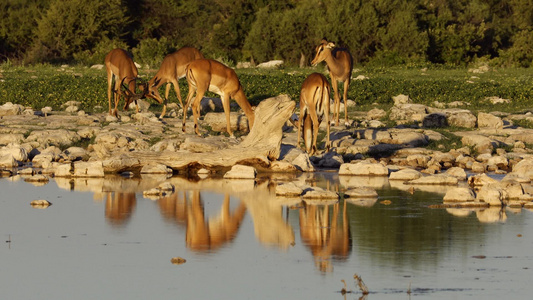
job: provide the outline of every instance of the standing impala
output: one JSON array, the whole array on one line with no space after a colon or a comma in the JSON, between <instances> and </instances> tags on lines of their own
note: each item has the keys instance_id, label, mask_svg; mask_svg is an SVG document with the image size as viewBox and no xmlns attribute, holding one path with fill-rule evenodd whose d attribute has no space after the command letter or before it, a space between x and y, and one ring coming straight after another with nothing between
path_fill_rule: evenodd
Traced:
<instances>
[{"instance_id":1,"label":"standing impala","mask_svg":"<svg viewBox=\"0 0 533 300\"><path fill-rule=\"evenodd\" d=\"M352 57L348 50L340 48L336 48L334 43L329 42L324 38L316 48L316 53L315 57L311 63L314 66L323 61L326 62L331 78L331 82L334 92L334 117L337 127L339 122L340 99L338 89L338 81L343 83L344 91L343 95L344 100L345 120L345 125L349 126L347 111L347 92L349 87L353 65Z\"/></svg>"},{"instance_id":2,"label":"standing impala","mask_svg":"<svg viewBox=\"0 0 533 300\"><path fill-rule=\"evenodd\" d=\"M316 144L319 126L324 116L325 118L327 129L327 135L326 150L329 150L330 146L330 128L329 117L330 87L326 78L324 75L317 73L313 73L306 78L302 85L300 97L300 115L298 125L298 132L297 145L300 145L301 131L302 125L303 127L304 142L307 153L311 155L317 151Z\"/></svg>"},{"instance_id":3,"label":"standing impala","mask_svg":"<svg viewBox=\"0 0 533 300\"><path fill-rule=\"evenodd\" d=\"M179 90L178 79L185 77L185 69L188 64L194 60L204 58L198 49L191 47L183 47L177 51L166 56L163 61L157 73L148 83L148 91L146 96L154 99L160 103L164 103L163 114L162 112L161 119L166 111L166 102L167 104L171 84L173 84L176 94L182 108L183 106L182 98ZM167 83L165 91L165 100L162 99L159 93L159 88L166 83Z\"/></svg>"},{"instance_id":4,"label":"standing impala","mask_svg":"<svg viewBox=\"0 0 533 300\"><path fill-rule=\"evenodd\" d=\"M108 93L109 113L111 115L118 116L118 103L122 94L121 87L125 82L127 84L127 88L125 91L125 102L124 111L128 108L129 104L134 100L137 105L137 99L143 96L135 95L136 82L138 71L131 57L125 50L116 48L110 51L105 57L105 63L108 80L108 88L107 95ZM114 110L112 110L112 95L113 93L114 106ZM114 89L112 88L114 78L115 84ZM138 105L137 107L137 113L138 111Z\"/></svg>"},{"instance_id":5,"label":"standing impala","mask_svg":"<svg viewBox=\"0 0 533 300\"><path fill-rule=\"evenodd\" d=\"M233 134L230 125L230 99L234 99L243 110L248 119L250 130L253 126L255 115L253 110L244 93L238 78L234 70L217 61L209 59L200 59L192 62L186 67L186 76L189 87L189 91L183 111L184 111L182 127L183 132L185 132L186 113L189 105L191 105L194 121L196 134L200 136L198 125L198 120L200 112L200 102L207 90L221 96L222 103L226 118L227 127L227 131L232 138ZM196 91L196 98L193 97Z\"/></svg>"}]
</instances>

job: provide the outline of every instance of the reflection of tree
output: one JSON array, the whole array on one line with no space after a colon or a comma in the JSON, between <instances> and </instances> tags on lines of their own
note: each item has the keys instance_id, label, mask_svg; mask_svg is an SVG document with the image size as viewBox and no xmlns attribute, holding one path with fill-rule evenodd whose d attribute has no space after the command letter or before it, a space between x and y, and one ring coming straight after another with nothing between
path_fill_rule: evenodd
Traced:
<instances>
[{"instance_id":1,"label":"reflection of tree","mask_svg":"<svg viewBox=\"0 0 533 300\"><path fill-rule=\"evenodd\" d=\"M330 258L341 259L346 259L350 253L352 244L348 218L345 204L342 211L342 220L339 219L340 204L338 202L332 205L311 205L305 204L301 210L299 215L300 221L300 232L303 243L308 246L315 258L315 262L320 271L324 272L328 272L332 270ZM330 210L331 206L333 211L330 219Z\"/></svg>"},{"instance_id":2,"label":"reflection of tree","mask_svg":"<svg viewBox=\"0 0 533 300\"><path fill-rule=\"evenodd\" d=\"M106 195L105 211L105 215L108 221L113 225L124 225L125 222L128 221L136 205L136 198L135 193L129 192L108 192Z\"/></svg>"}]
</instances>

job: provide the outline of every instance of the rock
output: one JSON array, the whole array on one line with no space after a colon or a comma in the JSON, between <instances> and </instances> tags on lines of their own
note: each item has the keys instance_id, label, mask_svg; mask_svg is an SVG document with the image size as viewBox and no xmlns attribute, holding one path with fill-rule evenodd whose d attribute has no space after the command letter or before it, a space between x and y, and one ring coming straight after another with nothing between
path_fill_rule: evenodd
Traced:
<instances>
[{"instance_id":1,"label":"rock","mask_svg":"<svg viewBox=\"0 0 533 300\"><path fill-rule=\"evenodd\" d=\"M400 120L415 121L422 122L424 118L427 114L427 106L420 104L399 104L391 107L389 118L392 120Z\"/></svg>"},{"instance_id":2,"label":"rock","mask_svg":"<svg viewBox=\"0 0 533 300\"><path fill-rule=\"evenodd\" d=\"M231 168L231 170L225 173L224 176L225 179L255 179L257 172L255 168L253 167L242 165L236 165Z\"/></svg>"},{"instance_id":3,"label":"rock","mask_svg":"<svg viewBox=\"0 0 533 300\"><path fill-rule=\"evenodd\" d=\"M74 113L78 112L79 108L78 106L69 106L64 110L69 113Z\"/></svg>"},{"instance_id":4,"label":"rock","mask_svg":"<svg viewBox=\"0 0 533 300\"><path fill-rule=\"evenodd\" d=\"M407 156L406 161L408 165L417 168L425 168L429 165L428 164L430 158L426 155L422 154L415 154Z\"/></svg>"},{"instance_id":5,"label":"rock","mask_svg":"<svg viewBox=\"0 0 533 300\"><path fill-rule=\"evenodd\" d=\"M448 125L446 114L442 113L432 113L424 117L422 124L423 127L430 128L436 128L447 127Z\"/></svg>"},{"instance_id":6,"label":"rock","mask_svg":"<svg viewBox=\"0 0 533 300\"><path fill-rule=\"evenodd\" d=\"M401 95L393 96L392 98L395 106L401 105L402 104L406 104L411 102L409 96L407 95L399 94Z\"/></svg>"},{"instance_id":7,"label":"rock","mask_svg":"<svg viewBox=\"0 0 533 300\"><path fill-rule=\"evenodd\" d=\"M12 168L18 166L18 162L15 159L12 154L7 154L0 156L0 167Z\"/></svg>"},{"instance_id":8,"label":"rock","mask_svg":"<svg viewBox=\"0 0 533 300\"><path fill-rule=\"evenodd\" d=\"M141 169L140 173L143 174L172 174L173 170L165 165L156 163L149 163L145 165Z\"/></svg>"},{"instance_id":9,"label":"rock","mask_svg":"<svg viewBox=\"0 0 533 300\"><path fill-rule=\"evenodd\" d=\"M477 120L479 129L480 128L492 128L496 129L503 128L503 123L502 119L498 117L491 114L480 112L478 114L478 120Z\"/></svg>"},{"instance_id":10,"label":"rock","mask_svg":"<svg viewBox=\"0 0 533 300\"><path fill-rule=\"evenodd\" d=\"M492 208L492 206L501 207L504 203L504 195L502 189L497 187L493 185L485 185L487 186L482 186L481 188L478 192L476 197L476 201L484 202L489 204Z\"/></svg>"},{"instance_id":11,"label":"rock","mask_svg":"<svg viewBox=\"0 0 533 300\"><path fill-rule=\"evenodd\" d=\"M443 199L444 203L449 202L471 202L476 200L476 196L474 192L471 188L463 187L453 187L449 189L448 190Z\"/></svg>"},{"instance_id":12,"label":"rock","mask_svg":"<svg viewBox=\"0 0 533 300\"><path fill-rule=\"evenodd\" d=\"M378 163L360 162L355 163L345 163L341 165L339 171L339 175L347 175L368 176L388 176L389 172L388 168Z\"/></svg>"},{"instance_id":13,"label":"rock","mask_svg":"<svg viewBox=\"0 0 533 300\"><path fill-rule=\"evenodd\" d=\"M461 141L464 146L473 146L475 150L479 152L483 152L487 150L493 151L491 150L494 149L493 141L489 138L485 136L481 135L474 134L470 134L462 137Z\"/></svg>"},{"instance_id":14,"label":"rock","mask_svg":"<svg viewBox=\"0 0 533 300\"><path fill-rule=\"evenodd\" d=\"M271 163L270 167L270 171L275 172L294 172L298 171L297 167L290 163L285 161L275 161Z\"/></svg>"},{"instance_id":15,"label":"rock","mask_svg":"<svg viewBox=\"0 0 533 300\"><path fill-rule=\"evenodd\" d=\"M329 191L318 187L308 187L303 190L303 199L306 200L311 200L315 199L324 200L338 200L339 196L336 192Z\"/></svg>"},{"instance_id":16,"label":"rock","mask_svg":"<svg viewBox=\"0 0 533 300\"><path fill-rule=\"evenodd\" d=\"M30 202L30 205L35 208L42 209L49 207L52 203L46 200L42 199L38 200L34 200Z\"/></svg>"},{"instance_id":17,"label":"rock","mask_svg":"<svg viewBox=\"0 0 533 300\"><path fill-rule=\"evenodd\" d=\"M451 167L453 168L448 169L445 174L452 176L458 179L459 180L464 181L467 179L467 175L463 168L455 167Z\"/></svg>"},{"instance_id":18,"label":"rock","mask_svg":"<svg viewBox=\"0 0 533 300\"><path fill-rule=\"evenodd\" d=\"M367 114L366 118L369 120L378 120L383 118L386 117L387 113L386 111L382 109L375 108L367 112Z\"/></svg>"},{"instance_id":19,"label":"rock","mask_svg":"<svg viewBox=\"0 0 533 300\"><path fill-rule=\"evenodd\" d=\"M335 169L340 167L340 165L344 163L343 157L334 151L326 152L326 153L320 157L318 157L318 161L314 161L316 166L323 168L335 168Z\"/></svg>"},{"instance_id":20,"label":"rock","mask_svg":"<svg viewBox=\"0 0 533 300\"><path fill-rule=\"evenodd\" d=\"M296 157L292 162L293 165L299 170L305 172L311 172L315 171L315 169L309 158L308 154L303 152L297 156Z\"/></svg>"},{"instance_id":21,"label":"rock","mask_svg":"<svg viewBox=\"0 0 533 300\"><path fill-rule=\"evenodd\" d=\"M277 68L283 65L284 61L282 60L274 60L270 61L261 63L256 66L258 68Z\"/></svg>"},{"instance_id":22,"label":"rock","mask_svg":"<svg viewBox=\"0 0 533 300\"><path fill-rule=\"evenodd\" d=\"M88 151L80 147L70 147L64 151L63 152L60 156L61 156L67 160L72 161L84 160L84 161L89 159Z\"/></svg>"},{"instance_id":23,"label":"rock","mask_svg":"<svg viewBox=\"0 0 533 300\"><path fill-rule=\"evenodd\" d=\"M17 144L9 144L8 146L1 148L0 149L0 156L11 155L15 160L20 162L24 162L28 160L28 155L26 149Z\"/></svg>"},{"instance_id":24,"label":"rock","mask_svg":"<svg viewBox=\"0 0 533 300\"><path fill-rule=\"evenodd\" d=\"M284 196L289 197L300 196L303 192L302 188L301 188L297 186L292 182L288 182L290 183L278 184L276 187L275 192L277 196Z\"/></svg>"},{"instance_id":25,"label":"rock","mask_svg":"<svg viewBox=\"0 0 533 300\"><path fill-rule=\"evenodd\" d=\"M447 117L447 121L450 126L468 128L475 128L477 119L475 115L471 114L473 113L468 110L458 109L448 109L444 111Z\"/></svg>"},{"instance_id":26,"label":"rock","mask_svg":"<svg viewBox=\"0 0 533 300\"><path fill-rule=\"evenodd\" d=\"M49 181L49 177L41 174L38 174L31 176L24 179L26 182L47 182Z\"/></svg>"},{"instance_id":27,"label":"rock","mask_svg":"<svg viewBox=\"0 0 533 300\"><path fill-rule=\"evenodd\" d=\"M3 105L0 106L0 116L19 115L24 111L24 107L23 106L18 104L14 104L10 102L8 102Z\"/></svg>"},{"instance_id":28,"label":"rock","mask_svg":"<svg viewBox=\"0 0 533 300\"><path fill-rule=\"evenodd\" d=\"M7 133L5 134L0 134L0 145L17 144L23 143L21 142L24 141L24 136L23 134L11 133Z\"/></svg>"},{"instance_id":29,"label":"rock","mask_svg":"<svg viewBox=\"0 0 533 300\"><path fill-rule=\"evenodd\" d=\"M468 178L468 185L472 187L477 187L486 185L491 184L497 184L498 182L498 180L494 179L483 173L484 174L475 175Z\"/></svg>"},{"instance_id":30,"label":"rock","mask_svg":"<svg viewBox=\"0 0 533 300\"><path fill-rule=\"evenodd\" d=\"M172 258L171 259L171 263L175 265L179 265L185 263L186 261L186 259L179 257L174 257Z\"/></svg>"},{"instance_id":31,"label":"rock","mask_svg":"<svg viewBox=\"0 0 533 300\"><path fill-rule=\"evenodd\" d=\"M395 172L391 172L390 177L389 175L389 180L393 180L408 181L417 179L421 177L422 177L422 173L416 170L407 168Z\"/></svg>"},{"instance_id":32,"label":"rock","mask_svg":"<svg viewBox=\"0 0 533 300\"><path fill-rule=\"evenodd\" d=\"M104 177L104 170L103 163L99 161L89 162L82 162L81 161L73 163L73 172L72 176L75 177Z\"/></svg>"}]
</instances>

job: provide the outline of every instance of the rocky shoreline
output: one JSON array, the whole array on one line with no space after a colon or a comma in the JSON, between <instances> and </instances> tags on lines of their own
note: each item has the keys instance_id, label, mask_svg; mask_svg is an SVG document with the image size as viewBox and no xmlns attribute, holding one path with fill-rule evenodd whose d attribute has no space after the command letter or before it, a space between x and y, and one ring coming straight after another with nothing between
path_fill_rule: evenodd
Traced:
<instances>
[{"instance_id":1,"label":"rocky shoreline","mask_svg":"<svg viewBox=\"0 0 533 300\"><path fill-rule=\"evenodd\" d=\"M300 173L327 169L349 178L361 176L384 177L406 190L427 186L443 186L447 188L441 207L499 207L503 206L533 208L533 189L530 182L533 172L533 150L527 147L533 144L533 130L512 125L514 120L521 119L533 120L532 114L473 113L465 109L436 104L432 107L410 103L407 96L395 96L395 104L388 117L400 125L388 129L380 120L388 114L379 108L366 112L358 112L352 128L332 127L332 151L310 157L295 145L297 138L293 123L289 119L294 111L295 103L283 95L263 101L258 107L260 125L245 136L233 140L217 133L226 129L223 113L217 112L216 99L206 99L201 108L206 114L200 124L211 130L200 137L192 134L192 122L187 121L187 134L181 133L181 120L177 106L169 106L169 117L161 120L148 111L146 102L140 113L121 113L120 120L104 113L90 114L78 110L76 101L65 104L64 110L56 112L48 108L36 110L9 103L0 106L0 169L3 176L22 175L29 181L46 181L50 176L72 178L102 177L108 174L126 173L135 174L186 174L200 178L225 174L224 178L252 179L264 172ZM279 183L275 193L281 196L300 196L310 199L335 199L338 194L291 183ZM424 148L430 143L445 144L449 143L446 137L433 129L451 125L462 129L453 133L460 137L463 146L446 152ZM360 188L342 191L345 197L356 199L377 198L376 191ZM232 126L237 130L246 128L246 118L240 113L231 113ZM500 181L487 174L499 174Z\"/></svg>"}]
</instances>

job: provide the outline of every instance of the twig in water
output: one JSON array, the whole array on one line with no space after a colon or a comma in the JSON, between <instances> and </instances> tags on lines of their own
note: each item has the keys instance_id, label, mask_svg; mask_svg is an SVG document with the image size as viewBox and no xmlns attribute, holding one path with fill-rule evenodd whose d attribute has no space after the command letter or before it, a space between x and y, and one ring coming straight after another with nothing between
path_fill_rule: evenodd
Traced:
<instances>
[{"instance_id":1,"label":"twig in water","mask_svg":"<svg viewBox=\"0 0 533 300\"><path fill-rule=\"evenodd\" d=\"M365 295L369 294L369 291L366 285L363 281L361 277L356 274L354 274L354 278L362 293Z\"/></svg>"}]
</instances>

